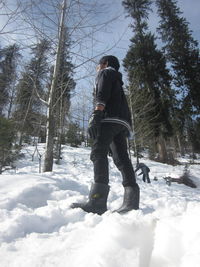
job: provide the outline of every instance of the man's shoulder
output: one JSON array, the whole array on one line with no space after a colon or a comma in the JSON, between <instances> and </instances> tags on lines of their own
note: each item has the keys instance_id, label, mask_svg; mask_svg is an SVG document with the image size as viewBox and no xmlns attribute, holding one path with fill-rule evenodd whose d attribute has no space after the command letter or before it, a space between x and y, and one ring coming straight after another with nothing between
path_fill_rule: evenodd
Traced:
<instances>
[{"instance_id":1,"label":"man's shoulder","mask_svg":"<svg viewBox=\"0 0 200 267\"><path fill-rule=\"evenodd\" d=\"M100 71L98 75L99 78L105 78L113 80L117 79L117 73L115 69L109 67L107 68L106 68Z\"/></svg>"},{"instance_id":2,"label":"man's shoulder","mask_svg":"<svg viewBox=\"0 0 200 267\"><path fill-rule=\"evenodd\" d=\"M115 69L111 67L107 67L107 68L101 70L100 73L103 74L112 75L116 75L116 70Z\"/></svg>"}]
</instances>

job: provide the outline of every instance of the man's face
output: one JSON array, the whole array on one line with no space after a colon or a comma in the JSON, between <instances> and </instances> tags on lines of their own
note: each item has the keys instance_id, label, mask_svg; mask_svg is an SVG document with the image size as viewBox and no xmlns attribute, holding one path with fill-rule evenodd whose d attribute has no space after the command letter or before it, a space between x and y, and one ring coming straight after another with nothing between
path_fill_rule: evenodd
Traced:
<instances>
[{"instance_id":1,"label":"man's face","mask_svg":"<svg viewBox=\"0 0 200 267\"><path fill-rule=\"evenodd\" d=\"M108 66L108 62L107 62L103 64L99 64L96 69L97 72L101 70L106 68Z\"/></svg>"}]
</instances>

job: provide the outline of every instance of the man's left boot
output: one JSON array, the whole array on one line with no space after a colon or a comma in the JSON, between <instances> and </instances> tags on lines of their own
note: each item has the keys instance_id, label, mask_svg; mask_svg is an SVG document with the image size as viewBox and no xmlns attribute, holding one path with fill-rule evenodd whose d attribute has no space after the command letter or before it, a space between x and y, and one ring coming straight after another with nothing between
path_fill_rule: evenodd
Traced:
<instances>
[{"instance_id":1,"label":"man's left boot","mask_svg":"<svg viewBox=\"0 0 200 267\"><path fill-rule=\"evenodd\" d=\"M71 208L80 208L87 212L89 212L96 213L100 215L107 211L107 200L109 192L109 188L110 188L108 185L100 183L96 183L92 184L89 195L89 199L88 202L82 203L72 203Z\"/></svg>"},{"instance_id":2,"label":"man's left boot","mask_svg":"<svg viewBox=\"0 0 200 267\"><path fill-rule=\"evenodd\" d=\"M136 210L139 209L140 191L139 186L136 184L134 187L130 186L124 187L124 197L122 206L118 209L114 211L117 212L121 214L125 213L132 210Z\"/></svg>"}]
</instances>

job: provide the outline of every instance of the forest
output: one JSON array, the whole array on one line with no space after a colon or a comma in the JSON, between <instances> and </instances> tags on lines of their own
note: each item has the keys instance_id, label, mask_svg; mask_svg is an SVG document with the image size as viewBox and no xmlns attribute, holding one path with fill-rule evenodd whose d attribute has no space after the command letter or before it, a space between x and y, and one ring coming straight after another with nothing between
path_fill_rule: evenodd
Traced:
<instances>
[{"instance_id":1,"label":"forest","mask_svg":"<svg viewBox=\"0 0 200 267\"><path fill-rule=\"evenodd\" d=\"M1 39L0 44L0 174L6 166L12 166L14 161L20 157L20 152L24 143L34 144L45 143L45 152L43 156L43 172L52 171L54 162L58 164L62 156L62 145L67 144L76 147L82 144L89 147L92 143L88 136L87 129L88 121L93 110L93 84L97 62L102 55L111 54L118 45L119 40L99 46L102 33L114 29L107 29L108 25L119 19L119 15L115 11L109 18L105 13L112 1L106 3L97 1L57 0L45 1L31 0L20 0L12 1L0 0L0 15L3 19L0 28ZM128 17L132 34L124 57L121 63L121 69L126 80L124 88L132 115L134 138L128 142L136 157L142 157L143 152L148 152L149 159L174 165L179 164L177 157L189 154L192 162L200 151L200 61L198 41L194 38L188 22L184 17L179 6L179 2L175 0L125 0L120 2L121 10L124 20ZM155 33L150 32L149 23L150 14L157 16L159 20Z\"/></svg>"}]
</instances>

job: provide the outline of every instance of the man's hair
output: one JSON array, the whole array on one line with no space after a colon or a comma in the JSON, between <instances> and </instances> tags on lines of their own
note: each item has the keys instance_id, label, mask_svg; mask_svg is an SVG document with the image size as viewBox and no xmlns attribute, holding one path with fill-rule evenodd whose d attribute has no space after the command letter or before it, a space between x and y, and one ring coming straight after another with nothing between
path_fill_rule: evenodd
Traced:
<instances>
[{"instance_id":1,"label":"man's hair","mask_svg":"<svg viewBox=\"0 0 200 267\"><path fill-rule=\"evenodd\" d=\"M120 67L119 61L118 60L115 56L109 55L102 57L99 62L99 64L104 64L108 63L108 67L112 67L116 70L118 71Z\"/></svg>"}]
</instances>

